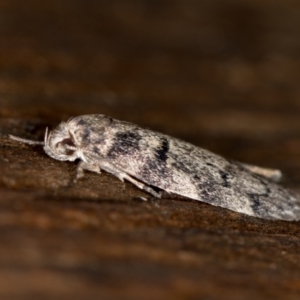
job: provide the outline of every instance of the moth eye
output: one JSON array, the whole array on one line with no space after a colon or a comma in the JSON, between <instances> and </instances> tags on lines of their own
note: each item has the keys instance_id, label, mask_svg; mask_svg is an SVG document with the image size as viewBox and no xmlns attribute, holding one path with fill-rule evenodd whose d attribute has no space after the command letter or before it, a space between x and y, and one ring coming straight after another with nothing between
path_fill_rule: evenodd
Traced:
<instances>
[{"instance_id":1,"label":"moth eye","mask_svg":"<svg viewBox=\"0 0 300 300\"><path fill-rule=\"evenodd\" d=\"M76 146L71 138L67 138L57 143L56 148L63 154L70 156L74 154Z\"/></svg>"}]
</instances>

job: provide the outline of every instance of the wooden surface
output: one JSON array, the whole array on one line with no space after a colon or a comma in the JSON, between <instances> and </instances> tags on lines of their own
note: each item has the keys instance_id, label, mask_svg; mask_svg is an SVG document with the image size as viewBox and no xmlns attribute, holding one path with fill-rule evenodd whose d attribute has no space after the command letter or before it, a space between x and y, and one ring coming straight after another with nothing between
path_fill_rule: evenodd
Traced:
<instances>
[{"instance_id":1,"label":"wooden surface","mask_svg":"<svg viewBox=\"0 0 300 300\"><path fill-rule=\"evenodd\" d=\"M4 1L0 2L0 276L0 299L193 299L300 299L300 223L265 221L194 201L175 199L152 199L129 183L124 184L108 174L89 174L75 186L72 182L77 164L52 160L38 147L32 147L8 140L7 133L34 139L42 139L46 125L52 127L72 116L91 113L100 113L139 124L183 139L233 159L269 167L281 168L285 175L283 184L300 191L300 59L300 7L298 1L233 1L152 0L72 1L28 1ZM140 200L140 196L149 197L148 201Z\"/></svg>"}]
</instances>

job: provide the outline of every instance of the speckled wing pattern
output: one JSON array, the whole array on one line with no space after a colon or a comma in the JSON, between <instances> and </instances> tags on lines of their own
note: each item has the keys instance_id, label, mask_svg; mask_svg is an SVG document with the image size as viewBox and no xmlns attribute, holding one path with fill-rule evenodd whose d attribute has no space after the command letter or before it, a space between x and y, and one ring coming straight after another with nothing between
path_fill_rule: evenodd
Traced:
<instances>
[{"instance_id":1,"label":"speckled wing pattern","mask_svg":"<svg viewBox=\"0 0 300 300\"><path fill-rule=\"evenodd\" d=\"M266 219L276 219L293 220L300 219L300 204L299 197L291 191L285 189L264 177L251 172L240 163L228 160L222 157L188 143L161 133L142 128L134 124L116 120L102 115L88 115L74 118L69 122L71 127L78 128L73 134L82 147L83 154L91 164L97 164L101 161L106 161L114 170L119 170L144 183L149 186L158 188L162 190L242 213Z\"/></svg>"}]
</instances>

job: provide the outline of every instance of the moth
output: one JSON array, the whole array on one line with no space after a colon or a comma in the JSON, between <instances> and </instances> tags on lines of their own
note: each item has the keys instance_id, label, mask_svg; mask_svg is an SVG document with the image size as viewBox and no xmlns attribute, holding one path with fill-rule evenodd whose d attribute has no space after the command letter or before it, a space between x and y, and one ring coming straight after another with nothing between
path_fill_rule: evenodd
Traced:
<instances>
[{"instance_id":1,"label":"moth","mask_svg":"<svg viewBox=\"0 0 300 300\"><path fill-rule=\"evenodd\" d=\"M46 153L52 158L63 161L71 161L80 160L77 167L76 180L84 176L84 170L99 173L103 170L114 175L122 181L127 180L143 190L156 197L161 197L162 191L200 201L248 215L265 219L290 220L300 220L300 199L299 195L280 186L275 182L280 180L281 174L280 170L267 169L233 161L179 139L126 122L117 120L101 114L93 114L74 117L66 122L60 123L57 128L52 131L46 130L43 142L28 140L10 135L11 139L32 145L42 145Z\"/></svg>"}]
</instances>

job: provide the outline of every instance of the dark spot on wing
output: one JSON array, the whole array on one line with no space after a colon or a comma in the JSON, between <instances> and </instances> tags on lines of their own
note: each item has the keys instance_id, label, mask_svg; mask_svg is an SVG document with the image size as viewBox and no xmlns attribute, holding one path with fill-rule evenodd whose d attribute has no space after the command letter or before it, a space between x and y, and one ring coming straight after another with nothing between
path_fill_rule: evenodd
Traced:
<instances>
[{"instance_id":1,"label":"dark spot on wing","mask_svg":"<svg viewBox=\"0 0 300 300\"><path fill-rule=\"evenodd\" d=\"M268 198L270 196L271 190L270 188L263 178L262 179L259 175L253 174L253 178L254 176L258 181L259 179L260 184L265 187L265 192L263 193L257 194L259 193L249 193L247 194L250 199L251 199L251 203L250 205L252 209L255 214L259 215L266 210L266 203L265 205L266 198Z\"/></svg>"},{"instance_id":2,"label":"dark spot on wing","mask_svg":"<svg viewBox=\"0 0 300 300\"><path fill-rule=\"evenodd\" d=\"M171 162L171 167L181 172L183 172L189 175L193 174L192 170L193 171L194 170L192 165L187 161L183 160L183 161L178 160L172 163Z\"/></svg>"},{"instance_id":3,"label":"dark spot on wing","mask_svg":"<svg viewBox=\"0 0 300 300\"><path fill-rule=\"evenodd\" d=\"M127 131L125 132L120 132L116 134L114 138L114 142L108 154L108 156L112 157L113 158L120 155L129 155L139 150L140 149L139 144L140 141L142 137L141 136L138 132L131 131Z\"/></svg>"},{"instance_id":4,"label":"dark spot on wing","mask_svg":"<svg viewBox=\"0 0 300 300\"><path fill-rule=\"evenodd\" d=\"M99 148L100 147L94 146L93 148L93 152L99 155L101 154Z\"/></svg>"},{"instance_id":5,"label":"dark spot on wing","mask_svg":"<svg viewBox=\"0 0 300 300\"><path fill-rule=\"evenodd\" d=\"M200 177L198 175L194 175L193 178L196 180L200 180Z\"/></svg>"},{"instance_id":6,"label":"dark spot on wing","mask_svg":"<svg viewBox=\"0 0 300 300\"><path fill-rule=\"evenodd\" d=\"M217 188L214 182L208 181L203 181L205 182L201 182L197 184L196 183L197 189L200 193L210 195L214 194L217 190Z\"/></svg>"},{"instance_id":7,"label":"dark spot on wing","mask_svg":"<svg viewBox=\"0 0 300 300\"><path fill-rule=\"evenodd\" d=\"M269 195L271 192L271 190L268 184L265 179L266 178L262 178L260 175L254 174L253 173L253 177L254 177L264 186L266 190L264 194L261 196L269 196Z\"/></svg>"},{"instance_id":8,"label":"dark spot on wing","mask_svg":"<svg viewBox=\"0 0 300 300\"><path fill-rule=\"evenodd\" d=\"M250 205L254 213L259 214L259 212L261 208L260 199L259 200L260 196L257 194L248 194L249 198L251 199L251 203Z\"/></svg>"},{"instance_id":9,"label":"dark spot on wing","mask_svg":"<svg viewBox=\"0 0 300 300\"><path fill-rule=\"evenodd\" d=\"M206 165L214 168L217 168L214 164L210 163L206 163Z\"/></svg>"},{"instance_id":10,"label":"dark spot on wing","mask_svg":"<svg viewBox=\"0 0 300 300\"><path fill-rule=\"evenodd\" d=\"M82 138L83 142L85 142L89 140L90 134L90 130L87 128L85 128L83 132Z\"/></svg>"},{"instance_id":11,"label":"dark spot on wing","mask_svg":"<svg viewBox=\"0 0 300 300\"><path fill-rule=\"evenodd\" d=\"M219 170L219 173L223 181L223 186L229 188L230 186L229 182L228 181L228 173L225 172L221 170Z\"/></svg>"},{"instance_id":12,"label":"dark spot on wing","mask_svg":"<svg viewBox=\"0 0 300 300\"><path fill-rule=\"evenodd\" d=\"M168 158L169 144L168 140L165 138L161 138L161 143L160 148L156 149L156 156L160 161L164 161L164 163L167 159Z\"/></svg>"},{"instance_id":13,"label":"dark spot on wing","mask_svg":"<svg viewBox=\"0 0 300 300\"><path fill-rule=\"evenodd\" d=\"M129 132L131 131L127 132L117 133L115 137L115 141L119 146L124 148L128 147L129 148L133 148L139 150L139 143L141 139L141 137L139 133L135 132Z\"/></svg>"},{"instance_id":14,"label":"dark spot on wing","mask_svg":"<svg viewBox=\"0 0 300 300\"><path fill-rule=\"evenodd\" d=\"M82 126L86 126L87 124L87 122L85 120L81 119L80 118L77 122L77 125Z\"/></svg>"}]
</instances>

